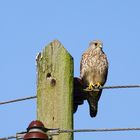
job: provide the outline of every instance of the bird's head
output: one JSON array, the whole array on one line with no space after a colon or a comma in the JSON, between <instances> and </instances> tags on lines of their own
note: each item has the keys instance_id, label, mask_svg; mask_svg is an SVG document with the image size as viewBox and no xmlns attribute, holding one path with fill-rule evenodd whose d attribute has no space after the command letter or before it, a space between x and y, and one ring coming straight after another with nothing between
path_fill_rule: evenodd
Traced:
<instances>
[{"instance_id":1,"label":"bird's head","mask_svg":"<svg viewBox=\"0 0 140 140\"><path fill-rule=\"evenodd\" d=\"M93 49L102 49L103 45L103 43L99 40L95 40L90 42L89 47L91 47Z\"/></svg>"}]
</instances>

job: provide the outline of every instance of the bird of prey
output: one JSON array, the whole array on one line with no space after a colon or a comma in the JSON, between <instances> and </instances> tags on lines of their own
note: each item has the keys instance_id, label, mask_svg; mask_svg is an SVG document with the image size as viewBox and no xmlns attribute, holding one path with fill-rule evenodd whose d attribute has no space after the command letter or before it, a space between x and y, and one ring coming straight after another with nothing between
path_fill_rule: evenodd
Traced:
<instances>
[{"instance_id":1,"label":"bird of prey","mask_svg":"<svg viewBox=\"0 0 140 140\"><path fill-rule=\"evenodd\" d=\"M97 40L93 41L91 41L89 45L89 48L83 53L80 65L80 76L83 83L83 88L89 89L89 92L86 92L86 98L89 104L90 114L91 117L95 117L97 113L98 106L98 102L100 98L102 91L99 87L103 86L105 83L107 78L108 70L108 61L106 56L102 49L103 45L103 44L101 41ZM99 90L94 90L96 87L96 89L98 88Z\"/></svg>"}]
</instances>

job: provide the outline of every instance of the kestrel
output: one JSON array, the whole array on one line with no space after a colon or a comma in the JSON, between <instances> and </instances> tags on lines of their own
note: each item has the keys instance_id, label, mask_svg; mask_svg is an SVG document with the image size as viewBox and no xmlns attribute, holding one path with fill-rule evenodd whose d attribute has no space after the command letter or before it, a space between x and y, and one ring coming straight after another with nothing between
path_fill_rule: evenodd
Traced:
<instances>
[{"instance_id":1,"label":"kestrel","mask_svg":"<svg viewBox=\"0 0 140 140\"><path fill-rule=\"evenodd\" d=\"M92 91L90 91L86 93L86 97L89 104L90 111L90 115L91 117L95 117L97 113L98 106L98 102L100 98L102 91L103 90L94 90L94 88L99 88L99 87L104 85L106 81L108 72L108 61L106 56L102 49L103 45L103 44L101 41L97 40L90 42L89 47L85 52L86 53L83 53L80 65L80 76L83 83L83 87L88 89Z\"/></svg>"}]
</instances>

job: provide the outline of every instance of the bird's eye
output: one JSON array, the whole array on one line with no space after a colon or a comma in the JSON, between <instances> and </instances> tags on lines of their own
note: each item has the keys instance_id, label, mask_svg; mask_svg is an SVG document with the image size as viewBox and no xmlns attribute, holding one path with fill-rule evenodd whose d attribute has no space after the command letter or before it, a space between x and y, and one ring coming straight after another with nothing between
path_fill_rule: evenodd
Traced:
<instances>
[{"instance_id":1,"label":"bird's eye","mask_svg":"<svg viewBox=\"0 0 140 140\"><path fill-rule=\"evenodd\" d=\"M95 46L97 46L97 43L95 43Z\"/></svg>"}]
</instances>

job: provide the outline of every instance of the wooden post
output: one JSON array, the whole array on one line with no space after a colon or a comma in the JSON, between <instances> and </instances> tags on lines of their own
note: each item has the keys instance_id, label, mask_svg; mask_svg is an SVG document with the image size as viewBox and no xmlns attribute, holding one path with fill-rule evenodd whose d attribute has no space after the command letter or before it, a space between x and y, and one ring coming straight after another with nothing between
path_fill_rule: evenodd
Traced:
<instances>
[{"instance_id":1,"label":"wooden post","mask_svg":"<svg viewBox=\"0 0 140 140\"><path fill-rule=\"evenodd\" d=\"M43 122L45 126L45 127L50 128L71 129L73 129L73 59L70 55L58 40L55 40L52 42L43 49L42 53L40 53L37 57L37 119ZM53 135L53 140L71 140L73 139L73 135L71 133L63 134L65 133L54 136Z\"/></svg>"}]
</instances>

